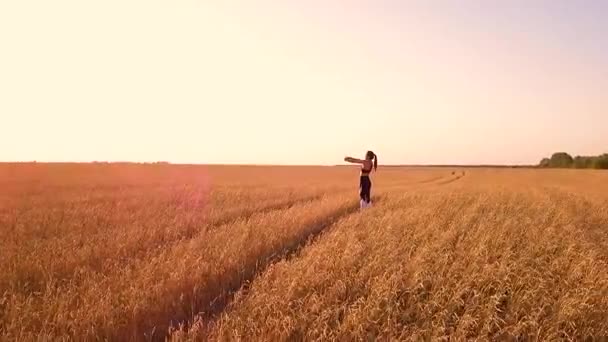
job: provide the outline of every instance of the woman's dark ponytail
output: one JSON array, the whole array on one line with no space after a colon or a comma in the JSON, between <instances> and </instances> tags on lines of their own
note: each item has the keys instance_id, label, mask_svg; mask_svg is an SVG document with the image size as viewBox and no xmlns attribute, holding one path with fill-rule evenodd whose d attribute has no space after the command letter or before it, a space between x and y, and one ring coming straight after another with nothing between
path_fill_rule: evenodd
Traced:
<instances>
[{"instance_id":1,"label":"woman's dark ponytail","mask_svg":"<svg viewBox=\"0 0 608 342\"><path fill-rule=\"evenodd\" d=\"M375 153L373 154L374 160L374 170L377 171L378 159L377 155Z\"/></svg>"}]
</instances>

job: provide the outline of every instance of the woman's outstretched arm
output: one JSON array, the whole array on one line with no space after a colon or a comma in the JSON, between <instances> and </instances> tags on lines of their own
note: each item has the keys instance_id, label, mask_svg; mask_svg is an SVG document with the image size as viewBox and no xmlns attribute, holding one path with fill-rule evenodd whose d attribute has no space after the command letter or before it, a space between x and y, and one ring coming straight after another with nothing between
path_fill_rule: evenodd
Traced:
<instances>
[{"instance_id":1,"label":"woman's outstretched arm","mask_svg":"<svg viewBox=\"0 0 608 342\"><path fill-rule=\"evenodd\" d=\"M345 156L344 161L352 163L364 164L365 162L366 161L359 159L350 157L346 157Z\"/></svg>"}]
</instances>

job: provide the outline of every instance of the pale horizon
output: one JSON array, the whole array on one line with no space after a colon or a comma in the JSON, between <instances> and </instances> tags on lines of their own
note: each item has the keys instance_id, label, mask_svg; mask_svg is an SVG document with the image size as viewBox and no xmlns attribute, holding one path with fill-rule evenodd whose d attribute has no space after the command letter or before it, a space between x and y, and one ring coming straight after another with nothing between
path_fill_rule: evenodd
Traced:
<instances>
[{"instance_id":1,"label":"pale horizon","mask_svg":"<svg viewBox=\"0 0 608 342\"><path fill-rule=\"evenodd\" d=\"M49 1L0 2L0 128L0 162L20 161L59 162L123 161L209 164L337 165L346 155L362 158L367 149L377 152L381 164L424 165L531 165L558 151L574 155L596 155L608 152L608 95L608 20L608 2L534 1L414 1L404 4L398 1L312 1L308 2L267 0L230 2L114 0L99 2L68 0Z\"/></svg>"}]
</instances>

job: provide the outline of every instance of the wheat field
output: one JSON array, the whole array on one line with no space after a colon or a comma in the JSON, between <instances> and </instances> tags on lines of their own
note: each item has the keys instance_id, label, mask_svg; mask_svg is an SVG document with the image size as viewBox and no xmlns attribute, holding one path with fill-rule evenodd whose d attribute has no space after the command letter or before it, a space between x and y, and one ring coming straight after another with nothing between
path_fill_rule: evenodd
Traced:
<instances>
[{"instance_id":1,"label":"wheat field","mask_svg":"<svg viewBox=\"0 0 608 342\"><path fill-rule=\"evenodd\" d=\"M383 340L608 340L608 172L594 171L469 168L381 168L373 176L373 208L358 210L358 170L351 167L278 167L115 164L0 164L0 340L157 341L219 340L224 341Z\"/></svg>"}]
</instances>

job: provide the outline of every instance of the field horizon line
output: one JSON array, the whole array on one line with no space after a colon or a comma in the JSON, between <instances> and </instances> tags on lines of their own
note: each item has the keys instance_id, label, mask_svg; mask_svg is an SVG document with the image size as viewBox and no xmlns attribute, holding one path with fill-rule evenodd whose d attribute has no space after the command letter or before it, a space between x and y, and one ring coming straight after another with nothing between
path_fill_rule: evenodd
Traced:
<instances>
[{"instance_id":1,"label":"field horizon line","mask_svg":"<svg viewBox=\"0 0 608 342\"><path fill-rule=\"evenodd\" d=\"M354 167L350 164L282 164L264 163L176 163L165 161L149 162L127 161L0 161L0 165L10 165L14 164L18 165L31 164L54 165L161 165L184 166L223 166L246 167ZM523 168L538 169L538 165L518 164L381 164L380 167L385 168L401 168L405 167L412 168Z\"/></svg>"}]
</instances>

